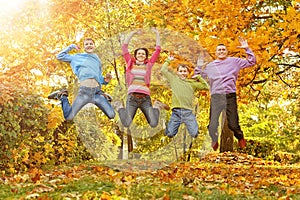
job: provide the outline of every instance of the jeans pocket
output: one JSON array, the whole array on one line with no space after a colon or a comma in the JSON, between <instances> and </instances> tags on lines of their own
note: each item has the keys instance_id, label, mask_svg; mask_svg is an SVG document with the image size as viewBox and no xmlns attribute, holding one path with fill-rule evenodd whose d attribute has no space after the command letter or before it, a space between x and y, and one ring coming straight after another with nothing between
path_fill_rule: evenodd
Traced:
<instances>
[{"instance_id":1,"label":"jeans pocket","mask_svg":"<svg viewBox=\"0 0 300 200\"><path fill-rule=\"evenodd\" d=\"M95 89L95 91L96 89L95 94L99 94L100 95L104 93L103 91L98 88Z\"/></svg>"}]
</instances>

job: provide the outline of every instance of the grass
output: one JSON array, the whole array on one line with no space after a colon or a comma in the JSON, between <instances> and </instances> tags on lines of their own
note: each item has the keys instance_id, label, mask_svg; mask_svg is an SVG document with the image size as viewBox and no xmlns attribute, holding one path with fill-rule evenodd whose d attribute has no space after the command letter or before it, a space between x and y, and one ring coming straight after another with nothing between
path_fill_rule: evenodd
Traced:
<instances>
[{"instance_id":1,"label":"grass","mask_svg":"<svg viewBox=\"0 0 300 200\"><path fill-rule=\"evenodd\" d=\"M39 170L33 170L23 174L16 174L9 176L2 176L0 179L0 200L30 199L49 200L71 200L75 199L86 200L92 199L115 200L178 200L186 199L189 200L261 200L282 200L290 199L295 200L300 199L300 182L299 178L300 170L299 165L284 165L272 163L240 154L212 154L205 160L194 162L178 162L169 164L154 162L147 162L140 160L127 160L110 163L75 163L65 166L48 166L47 169Z\"/></svg>"},{"instance_id":2,"label":"grass","mask_svg":"<svg viewBox=\"0 0 300 200\"><path fill-rule=\"evenodd\" d=\"M147 183L143 184L132 183L128 185L118 185L113 182L101 181L101 179L92 177L84 177L77 180L66 182L68 183L58 185L58 187L51 191L42 191L38 184L26 186L26 184L17 184L13 186L2 184L0 187L0 199L6 200L13 199L23 199L33 197L30 199L52 199L56 200L71 199L117 199L115 200L122 199L142 200L149 199L165 199L177 200L187 199L228 200L259 199L272 200L278 199L279 196L285 196L287 191L275 186L271 186L267 188L257 190L255 193L238 193L235 191L231 190L230 186L226 187L222 190L216 189L209 186L197 185L189 185L185 186L180 183L164 183L158 184L154 182L151 184ZM295 194L288 196L292 199L300 199L300 195Z\"/></svg>"}]
</instances>

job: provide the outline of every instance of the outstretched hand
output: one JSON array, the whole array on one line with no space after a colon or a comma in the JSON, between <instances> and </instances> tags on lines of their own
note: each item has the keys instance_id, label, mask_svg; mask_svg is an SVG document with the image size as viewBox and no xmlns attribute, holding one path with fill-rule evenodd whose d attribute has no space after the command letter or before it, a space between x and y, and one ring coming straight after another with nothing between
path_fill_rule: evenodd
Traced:
<instances>
[{"instance_id":1,"label":"outstretched hand","mask_svg":"<svg viewBox=\"0 0 300 200\"><path fill-rule=\"evenodd\" d=\"M108 82L112 79L112 75L109 73L107 73L105 78L103 79L107 82Z\"/></svg>"},{"instance_id":2,"label":"outstretched hand","mask_svg":"<svg viewBox=\"0 0 300 200\"><path fill-rule=\"evenodd\" d=\"M238 38L241 45L237 47L239 48L243 48L244 49L249 47L246 39L243 38L239 36Z\"/></svg>"}]
</instances>

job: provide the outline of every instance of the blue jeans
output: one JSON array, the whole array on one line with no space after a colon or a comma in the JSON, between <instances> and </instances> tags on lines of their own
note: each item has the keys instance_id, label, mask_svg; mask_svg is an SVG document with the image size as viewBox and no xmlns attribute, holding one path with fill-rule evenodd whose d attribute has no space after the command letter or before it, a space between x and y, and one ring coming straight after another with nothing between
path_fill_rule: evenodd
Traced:
<instances>
[{"instance_id":1,"label":"blue jeans","mask_svg":"<svg viewBox=\"0 0 300 200\"><path fill-rule=\"evenodd\" d=\"M128 94L127 100L126 103L126 108L120 108L118 111L120 119L124 127L128 127L130 126L138 108L140 108L140 109L144 115L146 117L147 121L151 127L155 127L158 125L159 117L160 114L158 109L157 108L153 108L152 105L151 99L149 95L145 95L142 97L137 97L132 94Z\"/></svg>"},{"instance_id":2,"label":"blue jeans","mask_svg":"<svg viewBox=\"0 0 300 200\"><path fill-rule=\"evenodd\" d=\"M67 120L72 120L82 107L89 103L91 103L95 105L103 111L106 116L110 119L111 119L115 117L115 113L113 108L106 98L102 95L103 93L100 89L100 87L96 87L92 88L90 87L80 86L78 93L71 107L67 97L66 96L62 96L61 100L62 104L62 108L64 117Z\"/></svg>"},{"instance_id":3,"label":"blue jeans","mask_svg":"<svg viewBox=\"0 0 300 200\"><path fill-rule=\"evenodd\" d=\"M237 102L236 93L232 93L228 94L215 94L211 95L210 112L210 120L208 128L210 136L211 137L213 142L219 141L218 140L218 133L219 117L222 111L225 110L228 123L228 127L234 132L234 136L239 140L243 138L244 138L244 136L239 124L239 120L237 108Z\"/></svg>"},{"instance_id":4,"label":"blue jeans","mask_svg":"<svg viewBox=\"0 0 300 200\"><path fill-rule=\"evenodd\" d=\"M174 137L177 133L180 125L183 123L185 124L188 131L191 137L195 137L194 138L198 136L198 128L199 130L198 124L196 120L196 116L193 114L192 110L181 108L173 108L172 110L172 114L169 122L165 131L165 134L169 137Z\"/></svg>"}]
</instances>

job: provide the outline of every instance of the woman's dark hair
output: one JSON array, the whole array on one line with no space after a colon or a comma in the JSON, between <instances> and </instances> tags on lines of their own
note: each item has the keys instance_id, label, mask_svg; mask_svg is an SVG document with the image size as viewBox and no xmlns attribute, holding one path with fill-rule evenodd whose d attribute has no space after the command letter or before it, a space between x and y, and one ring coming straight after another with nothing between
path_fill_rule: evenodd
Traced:
<instances>
[{"instance_id":1,"label":"woman's dark hair","mask_svg":"<svg viewBox=\"0 0 300 200\"><path fill-rule=\"evenodd\" d=\"M148 49L144 48L139 48L134 51L134 56L136 60L137 51L138 52L140 50L144 50L146 54L146 60L148 57L148 53L149 55Z\"/></svg>"}]
</instances>

